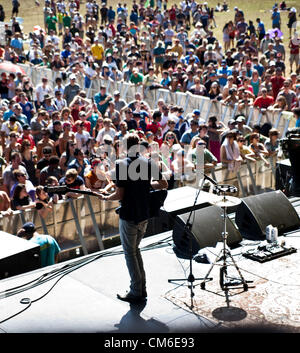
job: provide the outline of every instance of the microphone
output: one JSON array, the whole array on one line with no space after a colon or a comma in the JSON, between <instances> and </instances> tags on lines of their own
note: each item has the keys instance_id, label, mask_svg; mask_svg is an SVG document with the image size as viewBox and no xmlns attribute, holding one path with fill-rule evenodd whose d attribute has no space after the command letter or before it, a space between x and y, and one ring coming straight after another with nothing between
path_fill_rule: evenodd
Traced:
<instances>
[{"instance_id":1,"label":"microphone","mask_svg":"<svg viewBox=\"0 0 300 353\"><path fill-rule=\"evenodd\" d=\"M202 173L204 177L204 179L207 179L208 180L213 184L217 186L218 184L215 180L203 173Z\"/></svg>"},{"instance_id":2,"label":"microphone","mask_svg":"<svg viewBox=\"0 0 300 353\"><path fill-rule=\"evenodd\" d=\"M63 194L68 192L69 191L67 186L45 186L44 189L44 191L48 193Z\"/></svg>"}]
</instances>

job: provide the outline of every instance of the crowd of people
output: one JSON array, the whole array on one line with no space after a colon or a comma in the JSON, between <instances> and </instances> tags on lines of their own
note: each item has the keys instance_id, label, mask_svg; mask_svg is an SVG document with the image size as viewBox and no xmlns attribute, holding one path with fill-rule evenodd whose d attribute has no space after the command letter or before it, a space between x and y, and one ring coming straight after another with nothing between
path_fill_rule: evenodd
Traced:
<instances>
[{"instance_id":1,"label":"crowd of people","mask_svg":"<svg viewBox=\"0 0 300 353\"><path fill-rule=\"evenodd\" d=\"M0 84L1 104L2 189L0 193L2 214L9 214L14 210L36 209L45 218L59 198L78 197L77 193L70 192L65 195L49 194L44 190L44 186L66 185L72 189L87 189L105 194L114 190L114 161L126 154L123 143L130 132L136 131L140 139L141 154L154 160L168 180L170 189L185 181L194 181L197 164L197 150L200 146L204 152L204 167L208 170L221 162L233 174L244 160L262 160L268 166L268 157L278 155L280 132L270 124L247 126L247 117L241 113L246 106L254 106L263 113L267 110L285 110L293 112L297 120L296 126L300 127L300 87L299 54L300 39L294 29L297 14L295 8L288 9L284 2L271 10L273 32L266 29L262 19L248 20L241 9L229 7L226 1L212 9L207 2L199 3L194 0L185 0L170 6L167 0L133 0L131 9L120 3L114 8L105 1L89 0L82 2L78 0L45 0L40 8L44 16L44 26L26 34L18 21L20 1L13 0L11 25L5 25L5 44L0 47L0 59L16 64L23 63L37 67L45 67L57 72L55 83L43 77L39 85L33 87L31 78L20 69L15 73L2 72ZM206 124L198 109L186 115L183 108L159 99L156 107L150 107L146 99L147 91L163 87L173 92L187 92L206 97L225 105L238 105L237 115L225 125L218 116L210 116ZM101 86L100 91L92 97L87 97L87 91L96 79L127 82L144 89L131 101L124 100L118 91L108 92L106 86ZM224 25L222 39L217 39L214 34L217 23L214 13L232 11L233 19ZM288 12L290 35L288 49L283 45L280 14L283 10ZM9 10L0 5L0 15L5 22Z\"/></svg>"}]
</instances>

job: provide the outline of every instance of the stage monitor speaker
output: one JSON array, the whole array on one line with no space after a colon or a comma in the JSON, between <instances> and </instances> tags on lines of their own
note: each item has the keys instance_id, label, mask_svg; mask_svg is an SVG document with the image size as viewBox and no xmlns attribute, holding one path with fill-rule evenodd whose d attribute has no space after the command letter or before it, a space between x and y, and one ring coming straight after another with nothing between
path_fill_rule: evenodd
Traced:
<instances>
[{"instance_id":1,"label":"stage monitor speaker","mask_svg":"<svg viewBox=\"0 0 300 353\"><path fill-rule=\"evenodd\" d=\"M235 222L240 232L244 238L255 240L261 240L266 238L266 227L270 224L278 228L278 234L281 235L286 232L300 228L300 220L296 211L286 196L279 190L261 194L243 198L242 203L238 206L235 217Z\"/></svg>"},{"instance_id":2,"label":"stage monitor speaker","mask_svg":"<svg viewBox=\"0 0 300 353\"><path fill-rule=\"evenodd\" d=\"M189 258L189 251L190 245L189 240L191 235L192 243L192 255L197 254L200 249L207 247L215 247L217 243L223 241L222 234L224 230L223 211L220 207L214 206L210 206L199 210L195 210L191 217L190 222L192 224L191 233L186 226L190 213L181 214L176 217L173 232L174 250L177 255L184 258ZM243 238L231 220L227 216L226 221L226 226L228 234L227 241L227 246L232 246L238 244Z\"/></svg>"},{"instance_id":3,"label":"stage monitor speaker","mask_svg":"<svg viewBox=\"0 0 300 353\"><path fill-rule=\"evenodd\" d=\"M3 279L30 271L40 268L40 246L34 242L23 239L11 234L1 231L0 232L0 279Z\"/></svg>"}]
</instances>

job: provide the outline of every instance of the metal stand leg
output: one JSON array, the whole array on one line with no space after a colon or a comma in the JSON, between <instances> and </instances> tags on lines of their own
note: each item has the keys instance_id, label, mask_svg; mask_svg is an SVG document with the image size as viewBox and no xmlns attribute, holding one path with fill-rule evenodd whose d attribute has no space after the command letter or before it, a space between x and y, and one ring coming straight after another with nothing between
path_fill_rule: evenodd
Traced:
<instances>
[{"instance_id":1,"label":"metal stand leg","mask_svg":"<svg viewBox=\"0 0 300 353\"><path fill-rule=\"evenodd\" d=\"M190 290L190 295L191 305L186 305L191 309L195 308L194 307L193 300L194 295L195 295L193 290L195 286L194 283L197 280L203 280L203 278L195 278L193 274L192 267L193 256L192 255L192 234L191 236L192 229L192 225L190 221L192 214L195 209L196 203L200 193L203 188L204 182L205 182L205 178L203 178L203 180L199 189L196 194L193 207L190 213L186 224L183 230L183 235L186 229L188 230L189 242L189 266L190 272L188 278L178 279L168 279L168 282L183 281L188 281L189 283L188 287Z\"/></svg>"},{"instance_id":2,"label":"metal stand leg","mask_svg":"<svg viewBox=\"0 0 300 353\"><path fill-rule=\"evenodd\" d=\"M242 284L245 291L249 290L248 289L248 283L251 281L246 281L243 276L241 272L229 250L226 243L228 235L226 227L227 211L227 207L223 206L223 214L224 232L222 233L223 243L223 247L213 263L203 281L200 285L201 289L205 289L205 285L208 279L208 277L214 267L218 261L223 260L223 264L220 270L220 286L224 291L228 291L229 287L238 285ZM229 256L240 277L239 279L235 279L232 281L226 281L227 275L227 267L228 269L227 259ZM225 204L225 192L222 198Z\"/></svg>"}]
</instances>

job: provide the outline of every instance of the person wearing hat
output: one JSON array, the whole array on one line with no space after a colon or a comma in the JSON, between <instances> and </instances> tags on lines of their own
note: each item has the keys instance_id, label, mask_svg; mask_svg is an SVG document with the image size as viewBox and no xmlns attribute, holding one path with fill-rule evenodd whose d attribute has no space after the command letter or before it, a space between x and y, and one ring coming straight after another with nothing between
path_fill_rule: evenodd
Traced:
<instances>
[{"instance_id":1,"label":"person wearing hat","mask_svg":"<svg viewBox=\"0 0 300 353\"><path fill-rule=\"evenodd\" d=\"M36 153L36 146L34 140L34 139L31 133L31 129L29 125L27 124L23 126L23 131L19 138L18 137L17 142L23 145L24 140L25 141L29 142L30 146L30 149L32 153Z\"/></svg>"},{"instance_id":2,"label":"person wearing hat","mask_svg":"<svg viewBox=\"0 0 300 353\"><path fill-rule=\"evenodd\" d=\"M280 53L281 55L282 60L285 61L285 47L282 43L281 38L277 37L274 38L275 42L273 49L277 54Z\"/></svg>"},{"instance_id":3,"label":"person wearing hat","mask_svg":"<svg viewBox=\"0 0 300 353\"><path fill-rule=\"evenodd\" d=\"M288 21L287 26L289 29L289 39L291 38L292 34L292 29L295 29L296 27L297 17L296 12L297 14L297 11L295 7L291 7L288 14Z\"/></svg>"},{"instance_id":4,"label":"person wearing hat","mask_svg":"<svg viewBox=\"0 0 300 353\"><path fill-rule=\"evenodd\" d=\"M143 74L139 72L138 68L134 68L132 74L129 79L129 82L137 86L141 85L143 84L143 80L144 78Z\"/></svg>"},{"instance_id":5,"label":"person wearing hat","mask_svg":"<svg viewBox=\"0 0 300 353\"><path fill-rule=\"evenodd\" d=\"M91 47L91 51L93 58L97 64L101 67L102 67L102 65L104 54L104 49L102 45L97 37L95 37L94 42L94 43Z\"/></svg>"},{"instance_id":6,"label":"person wearing hat","mask_svg":"<svg viewBox=\"0 0 300 353\"><path fill-rule=\"evenodd\" d=\"M73 73L72 73L69 78L70 80L69 84L66 85L64 91L64 98L66 101L68 106L69 106L75 97L79 93L81 89L80 85L76 83L76 75Z\"/></svg>"},{"instance_id":7,"label":"person wearing hat","mask_svg":"<svg viewBox=\"0 0 300 353\"><path fill-rule=\"evenodd\" d=\"M240 131L243 136L245 136L251 133L252 133L252 128L250 126L246 125L246 117L243 115L237 115L235 118L236 123L236 127L238 131Z\"/></svg>"},{"instance_id":8,"label":"person wearing hat","mask_svg":"<svg viewBox=\"0 0 300 353\"><path fill-rule=\"evenodd\" d=\"M121 98L120 97L120 92L117 90L115 90L113 94L113 101L115 105L115 109L119 112L121 112L121 111L127 104L125 100Z\"/></svg>"},{"instance_id":9,"label":"person wearing hat","mask_svg":"<svg viewBox=\"0 0 300 353\"><path fill-rule=\"evenodd\" d=\"M157 76L160 73L158 72L162 73L163 68L163 64L165 60L165 55L166 51L163 45L163 42L159 40L157 43L156 47L153 50L153 54L155 61L155 72Z\"/></svg>"},{"instance_id":10,"label":"person wearing hat","mask_svg":"<svg viewBox=\"0 0 300 353\"><path fill-rule=\"evenodd\" d=\"M223 90L223 87L225 87L227 83L227 77L231 75L232 74L232 70L227 66L227 64L226 60L222 60L221 63L221 67L217 70L217 74L219 81L220 86Z\"/></svg>"},{"instance_id":11,"label":"person wearing hat","mask_svg":"<svg viewBox=\"0 0 300 353\"><path fill-rule=\"evenodd\" d=\"M205 66L206 66L210 63L216 64L217 62L217 55L216 51L213 50L213 46L212 44L208 44L206 47L206 52L205 50L203 58L204 62Z\"/></svg>"},{"instance_id":12,"label":"person wearing hat","mask_svg":"<svg viewBox=\"0 0 300 353\"><path fill-rule=\"evenodd\" d=\"M44 110L46 110L50 116L55 110L56 112L58 109L53 101L53 96L47 94L44 96L44 100L42 105Z\"/></svg>"},{"instance_id":13,"label":"person wearing hat","mask_svg":"<svg viewBox=\"0 0 300 353\"><path fill-rule=\"evenodd\" d=\"M31 222L27 222L23 224L21 229L17 232L17 236L24 239L28 240L40 245L40 263L41 267L44 267L52 265L58 262L58 256L61 250L57 242L52 236L43 234L39 234L36 230L35 224Z\"/></svg>"}]
</instances>

